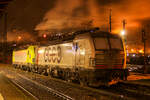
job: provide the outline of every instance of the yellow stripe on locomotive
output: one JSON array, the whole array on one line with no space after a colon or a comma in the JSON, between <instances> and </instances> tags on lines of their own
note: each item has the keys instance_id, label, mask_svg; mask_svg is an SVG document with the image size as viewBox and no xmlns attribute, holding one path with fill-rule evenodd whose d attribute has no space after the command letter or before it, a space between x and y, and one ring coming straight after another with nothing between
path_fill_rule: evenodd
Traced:
<instances>
[{"instance_id":1,"label":"yellow stripe on locomotive","mask_svg":"<svg viewBox=\"0 0 150 100\"><path fill-rule=\"evenodd\" d=\"M27 55L27 63L30 64L35 64L35 56L36 58L35 54L35 50L36 46L29 46L27 50L28 50Z\"/></svg>"}]
</instances>

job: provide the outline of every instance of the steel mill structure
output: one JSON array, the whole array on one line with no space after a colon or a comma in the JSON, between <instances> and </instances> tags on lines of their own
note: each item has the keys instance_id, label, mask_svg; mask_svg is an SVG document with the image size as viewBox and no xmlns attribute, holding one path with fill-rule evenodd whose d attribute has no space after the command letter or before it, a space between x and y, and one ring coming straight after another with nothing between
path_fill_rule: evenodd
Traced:
<instances>
[{"instance_id":1,"label":"steel mill structure","mask_svg":"<svg viewBox=\"0 0 150 100\"><path fill-rule=\"evenodd\" d=\"M49 41L44 45L31 45L26 48L19 50L18 49L13 51L13 63L12 63L15 68L21 68L21 69L41 74L50 75L50 76L60 78L69 81L75 81L80 82L81 85L98 86L103 85L107 85L115 81L128 79L127 78L128 74L128 70L124 67L126 67L126 56L123 43L121 38L117 35L113 34L111 34L108 32L103 32L98 30L92 29L94 30L83 30L72 33L72 35L57 35L57 37L51 37Z\"/></svg>"}]
</instances>

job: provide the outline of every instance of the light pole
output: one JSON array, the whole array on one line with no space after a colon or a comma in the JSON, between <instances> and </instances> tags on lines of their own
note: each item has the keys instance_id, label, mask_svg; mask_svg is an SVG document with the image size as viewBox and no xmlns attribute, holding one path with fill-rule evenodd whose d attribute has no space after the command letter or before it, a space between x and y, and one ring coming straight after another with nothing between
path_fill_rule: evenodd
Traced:
<instances>
[{"instance_id":1,"label":"light pole","mask_svg":"<svg viewBox=\"0 0 150 100\"><path fill-rule=\"evenodd\" d=\"M109 21L110 29L110 33L112 30L112 9L110 9Z\"/></svg>"},{"instance_id":2,"label":"light pole","mask_svg":"<svg viewBox=\"0 0 150 100\"><path fill-rule=\"evenodd\" d=\"M122 22L123 26L123 30L121 31L121 35L122 35L125 42L125 46L127 44L126 37L126 29L125 28L126 24L127 24L125 19L124 18Z\"/></svg>"},{"instance_id":3,"label":"light pole","mask_svg":"<svg viewBox=\"0 0 150 100\"><path fill-rule=\"evenodd\" d=\"M144 72L142 73L144 73L147 71L146 68L147 70L146 65L146 33L144 29L142 29L142 41L144 44Z\"/></svg>"}]
</instances>

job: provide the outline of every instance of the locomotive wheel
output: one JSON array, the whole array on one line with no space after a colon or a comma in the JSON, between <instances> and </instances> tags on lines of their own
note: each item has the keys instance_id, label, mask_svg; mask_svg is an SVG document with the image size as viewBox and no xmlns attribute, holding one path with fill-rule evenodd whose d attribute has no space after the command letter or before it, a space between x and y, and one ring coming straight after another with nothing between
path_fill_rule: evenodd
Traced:
<instances>
[{"instance_id":1,"label":"locomotive wheel","mask_svg":"<svg viewBox=\"0 0 150 100\"><path fill-rule=\"evenodd\" d=\"M46 68L44 71L43 69L43 75L48 76L48 73Z\"/></svg>"},{"instance_id":2,"label":"locomotive wheel","mask_svg":"<svg viewBox=\"0 0 150 100\"><path fill-rule=\"evenodd\" d=\"M54 78L55 77L53 68L50 72L50 76Z\"/></svg>"},{"instance_id":3,"label":"locomotive wheel","mask_svg":"<svg viewBox=\"0 0 150 100\"><path fill-rule=\"evenodd\" d=\"M72 82L72 80L70 78L70 74L71 73L67 72L65 74L65 80L68 82Z\"/></svg>"},{"instance_id":4,"label":"locomotive wheel","mask_svg":"<svg viewBox=\"0 0 150 100\"><path fill-rule=\"evenodd\" d=\"M88 83L86 78L80 78L80 80L79 81L81 86L88 86Z\"/></svg>"},{"instance_id":5,"label":"locomotive wheel","mask_svg":"<svg viewBox=\"0 0 150 100\"><path fill-rule=\"evenodd\" d=\"M66 81L70 83L73 81L69 78L67 78Z\"/></svg>"}]
</instances>

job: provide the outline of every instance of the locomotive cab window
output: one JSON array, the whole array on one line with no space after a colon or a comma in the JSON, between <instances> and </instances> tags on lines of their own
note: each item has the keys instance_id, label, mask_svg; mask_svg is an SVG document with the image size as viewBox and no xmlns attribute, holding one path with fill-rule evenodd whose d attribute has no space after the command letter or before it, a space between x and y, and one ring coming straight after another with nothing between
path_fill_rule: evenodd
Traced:
<instances>
[{"instance_id":1,"label":"locomotive cab window","mask_svg":"<svg viewBox=\"0 0 150 100\"><path fill-rule=\"evenodd\" d=\"M122 42L120 38L110 38L110 42L111 46L112 49L123 50L123 47Z\"/></svg>"},{"instance_id":2,"label":"locomotive cab window","mask_svg":"<svg viewBox=\"0 0 150 100\"><path fill-rule=\"evenodd\" d=\"M106 49L109 49L108 39L107 38L103 38L99 37L101 38L94 38L95 48L98 49L104 49L102 50Z\"/></svg>"}]
</instances>

